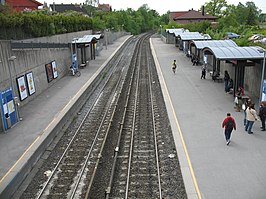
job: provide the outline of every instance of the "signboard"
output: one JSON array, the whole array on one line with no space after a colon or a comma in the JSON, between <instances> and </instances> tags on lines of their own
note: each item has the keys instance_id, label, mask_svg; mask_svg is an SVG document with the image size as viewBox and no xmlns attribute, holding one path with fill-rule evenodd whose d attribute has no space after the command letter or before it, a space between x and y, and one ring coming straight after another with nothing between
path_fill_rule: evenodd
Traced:
<instances>
[{"instance_id":1,"label":"signboard","mask_svg":"<svg viewBox=\"0 0 266 199\"><path fill-rule=\"evenodd\" d=\"M54 79L58 77L58 73L56 63L57 62L53 61L51 63L52 66L53 76Z\"/></svg>"},{"instance_id":2,"label":"signboard","mask_svg":"<svg viewBox=\"0 0 266 199\"><path fill-rule=\"evenodd\" d=\"M33 77L33 73L31 72L27 73L26 76L27 84L29 95L31 95L35 93L35 86Z\"/></svg>"},{"instance_id":3,"label":"signboard","mask_svg":"<svg viewBox=\"0 0 266 199\"><path fill-rule=\"evenodd\" d=\"M18 90L20 98L21 102L22 101L28 97L27 92L25 79L24 74L23 76L19 76L21 77L16 78L17 82Z\"/></svg>"},{"instance_id":4,"label":"signboard","mask_svg":"<svg viewBox=\"0 0 266 199\"><path fill-rule=\"evenodd\" d=\"M53 71L51 63L49 63L45 65L45 67L47 78L48 83L52 81L53 79Z\"/></svg>"},{"instance_id":5,"label":"signboard","mask_svg":"<svg viewBox=\"0 0 266 199\"><path fill-rule=\"evenodd\" d=\"M77 57L76 53L73 53L72 56L72 63L71 67L75 69L79 68L78 67Z\"/></svg>"},{"instance_id":6,"label":"signboard","mask_svg":"<svg viewBox=\"0 0 266 199\"><path fill-rule=\"evenodd\" d=\"M5 90L0 92L0 108L2 120L4 130L8 129L9 128L17 122L17 118L16 109L14 102L12 89L10 88L9 88Z\"/></svg>"},{"instance_id":7,"label":"signboard","mask_svg":"<svg viewBox=\"0 0 266 199\"><path fill-rule=\"evenodd\" d=\"M263 80L263 87L261 95L261 101L266 101L266 80Z\"/></svg>"}]
</instances>

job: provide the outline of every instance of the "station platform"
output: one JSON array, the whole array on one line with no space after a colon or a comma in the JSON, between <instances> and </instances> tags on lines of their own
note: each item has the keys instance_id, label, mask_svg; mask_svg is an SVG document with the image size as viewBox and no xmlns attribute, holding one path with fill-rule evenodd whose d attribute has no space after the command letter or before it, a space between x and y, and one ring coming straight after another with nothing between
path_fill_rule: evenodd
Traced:
<instances>
[{"instance_id":1,"label":"station platform","mask_svg":"<svg viewBox=\"0 0 266 199\"><path fill-rule=\"evenodd\" d=\"M82 93L96 77L102 69L108 62L120 47L130 36L129 34L118 39L112 44L107 45L107 49L105 46L95 60L91 60L85 68L80 69L81 75L80 77L72 76L65 76L41 94L24 106L19 109L19 114L22 120L9 129L4 133L0 135L0 199L5 199L9 198L10 191L3 191L10 186L10 183L21 178L20 174L24 170L30 169L24 166L31 161L30 159L35 152L49 135Z\"/></svg>"},{"instance_id":2,"label":"station platform","mask_svg":"<svg viewBox=\"0 0 266 199\"><path fill-rule=\"evenodd\" d=\"M224 92L224 84L212 81L210 76L206 74L206 79L201 79L201 66L193 66L188 57L181 51L172 44L166 44L159 38L152 38L151 41L153 51L156 56L155 60L157 64L160 81L163 92L172 129L176 144L183 176L187 193L189 198L218 199L266 199L266 193L266 132L260 130L261 122L255 122L253 129L254 134L248 134L244 129L244 112L235 112L234 107L234 100L233 96ZM224 131L221 127L222 122L228 111L235 118L237 125L237 130L232 132L232 140L229 146L225 144ZM177 59L177 69L174 75L171 69L173 59Z\"/></svg>"},{"instance_id":3,"label":"station platform","mask_svg":"<svg viewBox=\"0 0 266 199\"><path fill-rule=\"evenodd\" d=\"M260 130L260 123L255 123L253 129L254 135L249 135L244 131L243 120L243 112L234 112L234 98L224 93L224 83L213 82L210 76L206 75L207 79L200 79L201 73L201 67L192 65L191 61L177 48L172 44L166 44L159 38L153 37L151 41L158 72L173 133L177 148L179 159L187 193L189 199L240 199L262 199L266 198L266 153L266 133ZM1 194L6 187L14 180L31 155L62 117L81 92L96 76L98 71L102 69L120 46L130 37L126 36L117 40L112 44L102 50L95 60L90 61L89 65L81 70L81 77L68 76L63 78L36 98L20 109L20 116L24 119L4 134L0 134L0 156L1 160L0 173L0 198L3 198ZM237 123L237 131L232 132L232 142L228 147L225 142L224 133L221 124L227 112L231 112ZM178 60L176 74L172 74L171 65L174 59Z\"/></svg>"}]
</instances>

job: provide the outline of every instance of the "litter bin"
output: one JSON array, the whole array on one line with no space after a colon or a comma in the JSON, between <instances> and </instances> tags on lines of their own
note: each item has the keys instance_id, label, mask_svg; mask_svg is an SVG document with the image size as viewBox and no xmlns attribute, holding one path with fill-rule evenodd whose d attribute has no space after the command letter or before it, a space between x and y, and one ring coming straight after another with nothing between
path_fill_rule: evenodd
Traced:
<instances>
[{"instance_id":1,"label":"litter bin","mask_svg":"<svg viewBox=\"0 0 266 199\"><path fill-rule=\"evenodd\" d=\"M11 128L11 121L10 116L8 116L6 117L7 127L8 129Z\"/></svg>"}]
</instances>

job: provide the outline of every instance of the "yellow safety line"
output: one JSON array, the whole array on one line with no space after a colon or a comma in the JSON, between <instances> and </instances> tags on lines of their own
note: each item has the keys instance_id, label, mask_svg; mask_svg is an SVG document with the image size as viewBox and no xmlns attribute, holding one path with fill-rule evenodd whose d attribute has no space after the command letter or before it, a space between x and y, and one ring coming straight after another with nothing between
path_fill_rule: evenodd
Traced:
<instances>
[{"instance_id":1,"label":"yellow safety line","mask_svg":"<svg viewBox=\"0 0 266 199\"><path fill-rule=\"evenodd\" d=\"M39 135L33 142L21 156L16 162L8 171L2 178L0 181L0 185L7 176L14 168L19 162L26 154L30 149L36 142L40 137Z\"/></svg>"},{"instance_id":2,"label":"yellow safety line","mask_svg":"<svg viewBox=\"0 0 266 199\"><path fill-rule=\"evenodd\" d=\"M21 156L15 163L2 178L1 177L0 183L0 185L3 181L9 174L14 168L21 160L27 153L36 142L45 132L57 118L58 117L54 117L54 118L44 130L32 143ZM67 106L71 103L73 99L77 97L81 91L81 90L85 88L86 84L84 84L80 90L74 95L64 107L59 113L59 114L65 110ZM98 76L95 74L98 74L101 69L101 66L92 76L87 82L88 82L96 76ZM105 65L110 58L103 63L102 66ZM112 57L118 50L118 49L110 56ZM124 44L119 45L121 46Z\"/></svg>"},{"instance_id":3,"label":"yellow safety line","mask_svg":"<svg viewBox=\"0 0 266 199\"><path fill-rule=\"evenodd\" d=\"M184 149L188 164L195 187L197 194L199 199L202 199L200 191L198 185L193 168L191 162L187 149L183 136L178 120L176 116L176 115L171 98L168 91L165 80L163 76L163 74L160 67L157 57L155 55L154 60L155 58L157 62L159 67L157 67L160 73L162 78L162 82L164 87L166 91L167 96L169 100L170 105L175 119L175 122L177 126L181 140L183 148ZM155 54L155 50L153 49L154 54Z\"/></svg>"}]
</instances>

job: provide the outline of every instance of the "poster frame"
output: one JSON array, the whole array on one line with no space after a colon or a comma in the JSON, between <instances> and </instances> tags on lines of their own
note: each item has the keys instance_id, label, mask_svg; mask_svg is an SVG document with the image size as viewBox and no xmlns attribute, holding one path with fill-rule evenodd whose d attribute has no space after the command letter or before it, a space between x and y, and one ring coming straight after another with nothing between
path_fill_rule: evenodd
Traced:
<instances>
[{"instance_id":1,"label":"poster frame","mask_svg":"<svg viewBox=\"0 0 266 199\"><path fill-rule=\"evenodd\" d=\"M18 90L19 95L20 99L20 101L21 101L25 100L28 96L27 87L25 79L25 76L23 75L16 78L16 79ZM22 87L24 87L24 90L19 89Z\"/></svg>"},{"instance_id":2,"label":"poster frame","mask_svg":"<svg viewBox=\"0 0 266 199\"><path fill-rule=\"evenodd\" d=\"M50 83L53 79L53 73L52 66L51 62L46 64L45 63L45 67L47 78L48 83Z\"/></svg>"},{"instance_id":3,"label":"poster frame","mask_svg":"<svg viewBox=\"0 0 266 199\"><path fill-rule=\"evenodd\" d=\"M51 62L53 74L53 78L56 79L58 77L58 73L57 66L55 60L54 60Z\"/></svg>"},{"instance_id":4,"label":"poster frame","mask_svg":"<svg viewBox=\"0 0 266 199\"><path fill-rule=\"evenodd\" d=\"M28 92L30 96L34 94L36 91L35 87L35 83L33 75L33 72L31 71L25 74L27 83ZM30 81L30 76L32 79L32 84Z\"/></svg>"}]
</instances>

